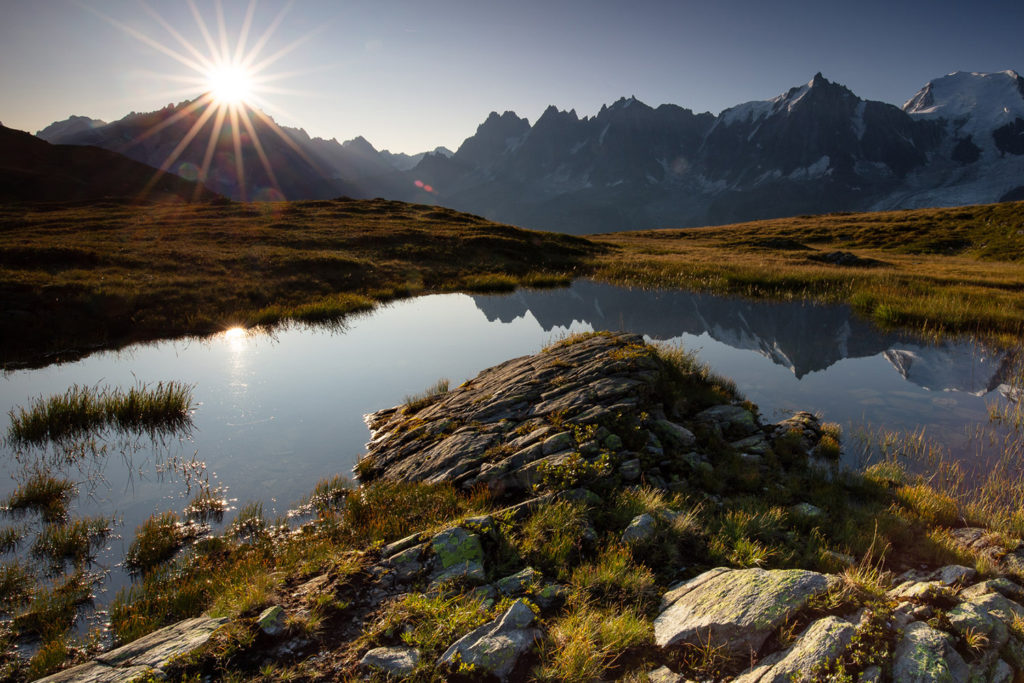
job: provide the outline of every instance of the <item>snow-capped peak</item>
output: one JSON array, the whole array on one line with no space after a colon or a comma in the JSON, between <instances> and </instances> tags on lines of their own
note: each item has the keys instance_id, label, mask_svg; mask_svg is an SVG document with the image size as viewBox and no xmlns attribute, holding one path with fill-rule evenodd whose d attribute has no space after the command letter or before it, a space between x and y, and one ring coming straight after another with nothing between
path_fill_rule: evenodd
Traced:
<instances>
[{"instance_id":1,"label":"snow-capped peak","mask_svg":"<svg viewBox=\"0 0 1024 683\"><path fill-rule=\"evenodd\" d=\"M1024 117L1024 80L1013 70L990 73L955 72L930 82L904 104L903 111L916 118L935 120L942 119L946 121L954 139L970 138L988 157L1001 156L993 139L993 132Z\"/></svg>"},{"instance_id":2,"label":"snow-capped peak","mask_svg":"<svg viewBox=\"0 0 1024 683\"><path fill-rule=\"evenodd\" d=\"M956 72L930 82L903 105L903 110L911 115L923 118L942 118L954 120L970 116L990 119L990 129L1011 121L1016 117L1024 117L1024 82L1014 70L990 73Z\"/></svg>"}]
</instances>

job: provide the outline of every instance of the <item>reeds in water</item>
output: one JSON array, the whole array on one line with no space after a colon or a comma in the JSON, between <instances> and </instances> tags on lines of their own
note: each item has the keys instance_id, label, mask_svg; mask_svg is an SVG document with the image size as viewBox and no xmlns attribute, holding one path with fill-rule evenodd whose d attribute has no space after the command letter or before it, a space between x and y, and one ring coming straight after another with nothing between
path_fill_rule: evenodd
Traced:
<instances>
[{"instance_id":1,"label":"reeds in water","mask_svg":"<svg viewBox=\"0 0 1024 683\"><path fill-rule=\"evenodd\" d=\"M62 443L111 428L124 432L163 434L188 429L192 423L190 413L193 407L192 386L179 382L158 382L155 386L139 384L126 391L116 388L73 385L63 394L33 399L28 408L20 407L9 412L11 422L7 434L8 441L15 446L42 445L49 441Z\"/></svg>"}]
</instances>

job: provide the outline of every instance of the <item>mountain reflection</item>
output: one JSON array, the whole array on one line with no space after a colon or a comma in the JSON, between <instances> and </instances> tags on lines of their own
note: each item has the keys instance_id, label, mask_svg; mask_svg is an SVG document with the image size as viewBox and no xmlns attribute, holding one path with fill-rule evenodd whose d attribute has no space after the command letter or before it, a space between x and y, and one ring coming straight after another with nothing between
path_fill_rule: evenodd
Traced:
<instances>
[{"instance_id":1,"label":"mountain reflection","mask_svg":"<svg viewBox=\"0 0 1024 683\"><path fill-rule=\"evenodd\" d=\"M882 355L907 380L924 388L937 391L953 390L983 395L1001 386L1008 370L1009 354L968 340L949 340L933 344L907 333L887 332L854 315L848 306L819 305L802 302L762 302L690 292L631 289L582 280L563 290L520 290L508 296L473 296L474 302L490 321L509 322L530 313L545 330L568 326L574 321L590 324L594 329L629 330L660 341L686 334L698 336L704 334L731 347L755 351L775 363L790 369L798 379L809 373L825 370L842 359Z\"/></svg>"}]
</instances>

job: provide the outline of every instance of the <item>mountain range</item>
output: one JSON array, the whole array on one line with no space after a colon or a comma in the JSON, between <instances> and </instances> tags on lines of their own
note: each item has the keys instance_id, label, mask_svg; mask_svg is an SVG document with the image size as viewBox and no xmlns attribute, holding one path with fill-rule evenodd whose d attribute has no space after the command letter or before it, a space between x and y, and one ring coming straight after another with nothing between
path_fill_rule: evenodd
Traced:
<instances>
[{"instance_id":1,"label":"mountain range","mask_svg":"<svg viewBox=\"0 0 1024 683\"><path fill-rule=\"evenodd\" d=\"M1013 71L990 73L953 73L928 83L901 107L865 99L820 75L770 100L743 103L712 116L667 103L653 108L633 98L622 98L590 117L549 107L534 124L512 112L492 113L454 153L442 148L413 156L379 151L362 137L343 142L310 137L304 130L278 126L264 114L248 117L252 123L226 121L217 139L210 143L214 121L203 98L109 123L78 117L55 123L37 134L52 143L97 145L205 183L211 190L236 199L377 197L441 205L530 228L579 233L659 227L691 227L800 214L945 206L1024 199L1024 79ZM194 125L200 132L183 144ZM204 181L199 169L210 167Z\"/></svg>"}]
</instances>

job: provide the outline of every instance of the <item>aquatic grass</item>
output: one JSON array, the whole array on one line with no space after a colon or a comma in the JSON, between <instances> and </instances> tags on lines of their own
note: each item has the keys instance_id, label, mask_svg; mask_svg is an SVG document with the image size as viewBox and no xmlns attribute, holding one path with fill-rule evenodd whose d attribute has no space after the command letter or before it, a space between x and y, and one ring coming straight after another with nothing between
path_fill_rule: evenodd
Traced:
<instances>
[{"instance_id":1,"label":"aquatic grass","mask_svg":"<svg viewBox=\"0 0 1024 683\"><path fill-rule=\"evenodd\" d=\"M228 500L221 495L222 491L203 487L191 500L184 510L184 515L188 519L204 522L211 521L220 522L229 506Z\"/></svg>"},{"instance_id":2,"label":"aquatic grass","mask_svg":"<svg viewBox=\"0 0 1024 683\"><path fill-rule=\"evenodd\" d=\"M44 588L36 590L27 608L15 614L12 621L13 628L22 636L37 635L45 639L51 638L64 633L73 626L78 614L78 608L92 600L92 578L81 570Z\"/></svg>"},{"instance_id":3,"label":"aquatic grass","mask_svg":"<svg viewBox=\"0 0 1024 683\"><path fill-rule=\"evenodd\" d=\"M188 429L192 423L190 412L194 405L191 386L175 381L153 385L138 384L125 391L118 388L73 385L64 393L45 398L40 396L32 400L28 408L20 407L9 412L11 422L6 439L16 446L40 445L50 441L62 443L109 428L125 432L157 434L171 433Z\"/></svg>"},{"instance_id":4,"label":"aquatic grass","mask_svg":"<svg viewBox=\"0 0 1024 683\"><path fill-rule=\"evenodd\" d=\"M343 475L336 475L329 478L324 478L319 481L307 498L299 503L296 510L290 511L289 515L308 514L314 511L321 515L341 508L346 498L353 490L351 483Z\"/></svg>"},{"instance_id":5,"label":"aquatic grass","mask_svg":"<svg viewBox=\"0 0 1024 683\"><path fill-rule=\"evenodd\" d=\"M420 393L406 396L403 403L403 413L406 415L412 415L434 403L446 394L449 390L449 380L445 378L441 378L433 385Z\"/></svg>"},{"instance_id":6,"label":"aquatic grass","mask_svg":"<svg viewBox=\"0 0 1024 683\"><path fill-rule=\"evenodd\" d=\"M59 521L65 517L76 487L74 482L40 471L34 473L13 491L3 503L3 509L13 513L38 512L45 522Z\"/></svg>"},{"instance_id":7,"label":"aquatic grass","mask_svg":"<svg viewBox=\"0 0 1024 683\"><path fill-rule=\"evenodd\" d=\"M40 645L29 661L25 671L27 680L36 680L53 673L60 669L71 653L64 637L58 635L48 639Z\"/></svg>"},{"instance_id":8,"label":"aquatic grass","mask_svg":"<svg viewBox=\"0 0 1024 683\"><path fill-rule=\"evenodd\" d=\"M0 613L5 612L10 614L14 608L28 601L36 584L36 579L31 567L19 559L14 560L0 564Z\"/></svg>"},{"instance_id":9,"label":"aquatic grass","mask_svg":"<svg viewBox=\"0 0 1024 683\"><path fill-rule=\"evenodd\" d=\"M136 529L134 537L125 555L125 565L132 571L140 571L145 572L170 559L190 540L198 536L205 528L201 526L182 523L177 514L171 511L151 515Z\"/></svg>"},{"instance_id":10,"label":"aquatic grass","mask_svg":"<svg viewBox=\"0 0 1024 683\"><path fill-rule=\"evenodd\" d=\"M31 553L34 557L47 561L52 572L61 573L65 564L68 560L77 568L82 568L94 560L96 552L102 548L112 530L112 520L102 517L92 517L72 520L64 523L48 524L41 529L32 545Z\"/></svg>"},{"instance_id":11,"label":"aquatic grass","mask_svg":"<svg viewBox=\"0 0 1024 683\"><path fill-rule=\"evenodd\" d=\"M20 543L27 533L25 529L21 527L3 526L0 530L0 554L7 554L15 551Z\"/></svg>"},{"instance_id":12,"label":"aquatic grass","mask_svg":"<svg viewBox=\"0 0 1024 683\"><path fill-rule=\"evenodd\" d=\"M229 529L230 533L238 539L253 543L266 538L269 530L268 523L264 517L262 501L251 501L242 506L239 510Z\"/></svg>"}]
</instances>

